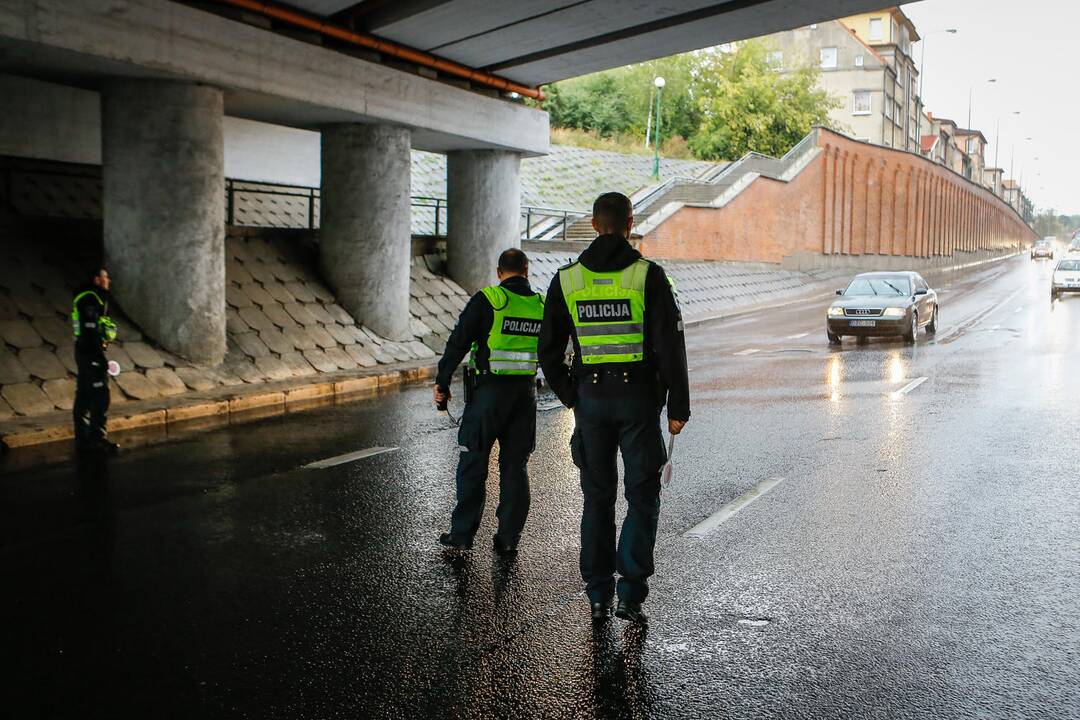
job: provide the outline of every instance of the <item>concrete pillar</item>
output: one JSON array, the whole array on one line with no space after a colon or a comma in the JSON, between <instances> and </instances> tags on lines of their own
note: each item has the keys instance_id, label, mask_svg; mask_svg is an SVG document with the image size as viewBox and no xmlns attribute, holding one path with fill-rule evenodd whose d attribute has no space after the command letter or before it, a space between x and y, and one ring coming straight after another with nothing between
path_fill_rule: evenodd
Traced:
<instances>
[{"instance_id":1,"label":"concrete pillar","mask_svg":"<svg viewBox=\"0 0 1080 720\"><path fill-rule=\"evenodd\" d=\"M107 83L102 94L103 208L105 259L114 280L114 293L126 313L152 338L169 350L197 363L216 364L223 359L226 349L225 317L223 95L220 89L188 83L151 80L126 80Z\"/></svg>"},{"instance_id":2,"label":"concrete pillar","mask_svg":"<svg viewBox=\"0 0 1080 720\"><path fill-rule=\"evenodd\" d=\"M481 150L477 151L454 151L448 154L447 171L448 221L447 246L448 267L451 277L470 293L496 281L496 265L499 254L506 249L520 246L520 158L518 154L504 151Z\"/></svg>"},{"instance_id":3,"label":"concrete pillar","mask_svg":"<svg viewBox=\"0 0 1080 720\"><path fill-rule=\"evenodd\" d=\"M320 262L323 272L344 308L358 321L385 337L399 341L409 337L409 266L411 255L410 191L411 135L409 129L382 125L343 124L325 127L322 132L321 151L322 180L321 197Z\"/></svg>"}]
</instances>

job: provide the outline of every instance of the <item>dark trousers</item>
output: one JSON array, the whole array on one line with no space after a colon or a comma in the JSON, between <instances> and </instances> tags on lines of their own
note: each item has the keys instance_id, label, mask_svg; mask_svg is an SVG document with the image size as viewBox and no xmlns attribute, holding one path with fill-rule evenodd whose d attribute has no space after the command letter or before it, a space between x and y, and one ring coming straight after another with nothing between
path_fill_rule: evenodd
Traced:
<instances>
[{"instance_id":1,"label":"dark trousers","mask_svg":"<svg viewBox=\"0 0 1080 720\"><path fill-rule=\"evenodd\" d=\"M106 368L106 359L103 353L76 349L75 354L77 369L77 379L73 413L75 440L78 445L89 445L105 440L107 436L106 424L110 398Z\"/></svg>"},{"instance_id":2,"label":"dark trousers","mask_svg":"<svg viewBox=\"0 0 1080 720\"><path fill-rule=\"evenodd\" d=\"M478 530L484 506L490 453L495 442L499 443L500 496L496 514L498 522L498 536L507 541L515 541L521 533L530 508L530 496L527 463L535 444L536 418L536 389L532 377L487 379L478 386L464 411L458 435L460 454L456 477L457 501L451 520L451 533L458 538L472 538Z\"/></svg>"},{"instance_id":3,"label":"dark trousers","mask_svg":"<svg viewBox=\"0 0 1080 720\"><path fill-rule=\"evenodd\" d=\"M571 441L572 457L579 468L584 499L581 527L580 570L590 602L605 602L616 592L615 571L619 574L617 590L620 600L637 603L644 601L648 594L648 579L654 572L654 551L660 507L660 473L667 457L659 422L660 409L653 389L640 385L631 385L620 395L591 395L584 386L574 409L576 425ZM628 508L616 549L615 507L618 488L617 452L623 453L625 494Z\"/></svg>"}]
</instances>

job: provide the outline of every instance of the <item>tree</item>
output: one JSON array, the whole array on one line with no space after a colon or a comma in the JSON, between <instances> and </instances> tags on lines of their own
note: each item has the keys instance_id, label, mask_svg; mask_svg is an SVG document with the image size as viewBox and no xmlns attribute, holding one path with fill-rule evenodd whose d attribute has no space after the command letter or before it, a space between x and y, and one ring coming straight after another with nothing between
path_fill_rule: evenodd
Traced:
<instances>
[{"instance_id":1,"label":"tree","mask_svg":"<svg viewBox=\"0 0 1080 720\"><path fill-rule=\"evenodd\" d=\"M541 106L549 112L551 125L560 128L572 128L594 132L602 138L625 132L634 135L643 141L654 101L654 78L661 75L666 81L662 104L664 138L675 136L689 137L696 130L700 120L700 112L692 91L698 53L688 53L593 74L549 85L544 89L547 98Z\"/></svg>"},{"instance_id":2,"label":"tree","mask_svg":"<svg viewBox=\"0 0 1080 720\"><path fill-rule=\"evenodd\" d=\"M750 150L777 157L785 153L807 135L814 125L829 125L829 110L839 107L839 101L830 97L824 90L816 89L820 71L810 65L779 71L770 63L766 46L750 40L731 52L712 51L703 53L696 86L702 118L700 126L690 139L690 146L695 155L704 159L736 159Z\"/></svg>"}]
</instances>

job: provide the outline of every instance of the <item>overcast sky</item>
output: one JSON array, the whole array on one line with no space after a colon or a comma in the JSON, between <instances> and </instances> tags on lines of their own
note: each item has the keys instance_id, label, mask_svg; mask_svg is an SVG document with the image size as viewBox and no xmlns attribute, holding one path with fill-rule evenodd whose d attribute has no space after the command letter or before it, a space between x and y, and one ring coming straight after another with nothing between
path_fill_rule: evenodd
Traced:
<instances>
[{"instance_id":1,"label":"overcast sky","mask_svg":"<svg viewBox=\"0 0 1080 720\"><path fill-rule=\"evenodd\" d=\"M1071 0L925 0L903 6L925 42L924 95L928 111L963 125L967 124L970 92L973 88L972 123L991 143L987 153L987 164L994 164L996 127L1000 117L1001 136L998 163L1008 175L1015 145L1014 175L1023 174L1023 186L1038 208L1052 207L1060 213L1080 214L1080 200L1076 180L1080 155L1080 104L1077 100L1080 48L1076 34L1080 23L1080 2ZM919 63L922 48L913 46L915 63ZM958 29L955 35L942 32L949 27Z\"/></svg>"}]
</instances>

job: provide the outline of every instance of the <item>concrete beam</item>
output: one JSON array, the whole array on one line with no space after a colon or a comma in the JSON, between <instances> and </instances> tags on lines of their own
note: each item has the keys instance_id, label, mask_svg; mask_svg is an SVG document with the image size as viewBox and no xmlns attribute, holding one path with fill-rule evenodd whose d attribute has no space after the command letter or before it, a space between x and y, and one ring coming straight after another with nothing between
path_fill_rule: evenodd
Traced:
<instances>
[{"instance_id":1,"label":"concrete beam","mask_svg":"<svg viewBox=\"0 0 1080 720\"><path fill-rule=\"evenodd\" d=\"M83 0L74 3L67 0L0 0L0 71L38 77L91 88L99 87L108 77L161 78L210 84L225 89L225 109L230 115L308 129L336 123L383 123L413 128L412 143L416 148L441 152L461 148L492 148L513 150L528 155L545 154L548 148L548 114L510 101L490 97L237 22L168 0Z\"/></svg>"},{"instance_id":2,"label":"concrete beam","mask_svg":"<svg viewBox=\"0 0 1080 720\"><path fill-rule=\"evenodd\" d=\"M495 151L456 151L448 154L447 169L448 222L447 243L448 266L451 277L470 293L495 282L497 258L502 251L511 247L520 247L521 224L520 211L520 156L514 153Z\"/></svg>"},{"instance_id":3,"label":"concrete beam","mask_svg":"<svg viewBox=\"0 0 1080 720\"><path fill-rule=\"evenodd\" d=\"M226 352L225 317L223 114L222 92L216 88L164 81L116 81L106 86L102 101L103 201L105 256L115 284L114 292L127 314L148 334L168 350L198 363L217 364Z\"/></svg>"},{"instance_id":4,"label":"concrete beam","mask_svg":"<svg viewBox=\"0 0 1080 720\"><path fill-rule=\"evenodd\" d=\"M409 130L400 127L346 124L325 127L322 136L322 166L320 264L339 301L354 318L381 335L396 340L410 339L409 302L411 243L410 171L411 165Z\"/></svg>"}]
</instances>

